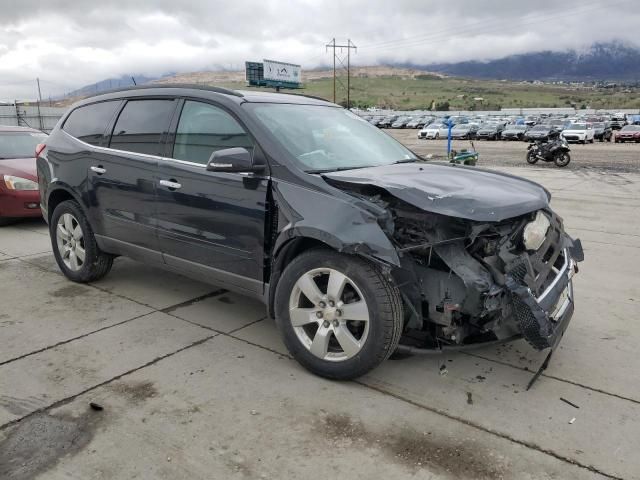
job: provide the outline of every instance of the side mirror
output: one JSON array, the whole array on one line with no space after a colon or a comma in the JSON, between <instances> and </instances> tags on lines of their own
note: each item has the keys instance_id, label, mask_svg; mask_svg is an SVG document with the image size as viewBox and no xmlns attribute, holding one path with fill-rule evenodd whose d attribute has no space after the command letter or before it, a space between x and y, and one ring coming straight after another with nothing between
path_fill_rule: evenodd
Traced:
<instances>
[{"instance_id":1,"label":"side mirror","mask_svg":"<svg viewBox=\"0 0 640 480\"><path fill-rule=\"evenodd\" d=\"M207 164L206 171L223 172L254 172L264 170L264 165L254 165L251 153L246 148L240 147L234 147L213 152Z\"/></svg>"}]
</instances>

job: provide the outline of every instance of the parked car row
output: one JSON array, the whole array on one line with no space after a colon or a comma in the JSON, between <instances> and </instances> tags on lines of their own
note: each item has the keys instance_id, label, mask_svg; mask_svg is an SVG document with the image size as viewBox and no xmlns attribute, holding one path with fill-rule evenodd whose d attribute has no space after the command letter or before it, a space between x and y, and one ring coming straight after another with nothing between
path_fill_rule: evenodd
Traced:
<instances>
[{"instance_id":1,"label":"parked car row","mask_svg":"<svg viewBox=\"0 0 640 480\"><path fill-rule=\"evenodd\" d=\"M531 127L524 124L504 124L500 122L487 122L479 125L475 123L462 123L452 126L451 135L452 139L472 139L493 140L546 141L558 135L568 142L587 143L593 143L597 140L601 142L615 140L615 142L640 141L640 125L627 125L615 133L608 121L606 122L571 122L561 125L546 123L538 124ZM418 139L432 139L447 138L449 128L446 123L434 122L424 127L418 134Z\"/></svg>"},{"instance_id":2,"label":"parked car row","mask_svg":"<svg viewBox=\"0 0 640 480\"><path fill-rule=\"evenodd\" d=\"M566 115L548 114L521 116L494 116L479 114L474 116L431 114L390 114L386 115L361 113L364 119L380 128L390 128L399 129L410 128L419 129L418 139L432 139L447 138L450 123L452 127L452 138L459 139L508 140L533 141L539 140L544 141L559 134L564 139L569 142L588 143L610 141L622 142L627 141L636 141L635 127L640 126L640 115L628 115L621 113L604 113L596 115Z\"/></svg>"}]
</instances>

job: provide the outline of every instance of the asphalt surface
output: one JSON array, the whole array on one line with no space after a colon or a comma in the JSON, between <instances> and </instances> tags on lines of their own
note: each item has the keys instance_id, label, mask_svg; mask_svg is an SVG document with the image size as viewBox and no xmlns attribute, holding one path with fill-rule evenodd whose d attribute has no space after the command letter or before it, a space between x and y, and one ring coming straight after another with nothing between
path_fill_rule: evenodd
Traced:
<instances>
[{"instance_id":1,"label":"asphalt surface","mask_svg":"<svg viewBox=\"0 0 640 480\"><path fill-rule=\"evenodd\" d=\"M252 300L120 258L107 278L90 285L73 284L60 275L52 257L46 225L32 220L0 229L0 479L165 479L258 478L565 479L640 478L640 358L637 347L640 342L640 174L591 169L525 168L501 168L541 182L554 194L552 205L564 217L568 231L583 240L586 258L575 281L576 313L548 369L529 392L524 388L545 355L521 342L467 353L389 361L357 382L332 382L312 376L290 359L263 307Z\"/></svg>"},{"instance_id":2,"label":"asphalt surface","mask_svg":"<svg viewBox=\"0 0 640 480\"><path fill-rule=\"evenodd\" d=\"M601 142L597 141L592 144L583 144L570 143L571 162L566 170L582 170L606 171L612 173L627 173L640 172L640 143L625 143ZM526 163L527 142L517 141L499 141L473 140L474 147L480 154L480 161L481 165L492 167L531 167ZM399 140L420 155L429 155L446 156L446 140L425 140L417 138L419 130L411 129L386 129L385 131ZM452 148L458 151L465 149L472 149L471 143L467 140L452 142ZM558 168L552 163L540 163L536 165L540 168Z\"/></svg>"}]
</instances>

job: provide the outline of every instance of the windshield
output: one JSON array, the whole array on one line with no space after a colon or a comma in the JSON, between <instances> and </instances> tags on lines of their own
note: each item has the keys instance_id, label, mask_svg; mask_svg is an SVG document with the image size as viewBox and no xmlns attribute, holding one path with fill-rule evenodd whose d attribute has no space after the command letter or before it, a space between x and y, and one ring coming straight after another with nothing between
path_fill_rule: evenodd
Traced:
<instances>
[{"instance_id":1,"label":"windshield","mask_svg":"<svg viewBox=\"0 0 640 480\"><path fill-rule=\"evenodd\" d=\"M418 159L412 152L391 137L347 110L331 107L307 105L275 104L254 104L253 109L257 118L289 153L298 160L302 169L308 172L320 172L385 165L400 162L414 161Z\"/></svg>"},{"instance_id":2,"label":"windshield","mask_svg":"<svg viewBox=\"0 0 640 480\"><path fill-rule=\"evenodd\" d=\"M640 126L638 125L627 125L620 130L623 131L640 131Z\"/></svg>"},{"instance_id":3,"label":"windshield","mask_svg":"<svg viewBox=\"0 0 640 480\"><path fill-rule=\"evenodd\" d=\"M4 159L21 158L33 158L35 155L35 150L37 145L45 140L47 136L46 134L37 132L0 132L0 160Z\"/></svg>"},{"instance_id":4,"label":"windshield","mask_svg":"<svg viewBox=\"0 0 640 480\"><path fill-rule=\"evenodd\" d=\"M530 130L533 131L545 131L549 130L549 128L548 126L538 125L539 126L535 126Z\"/></svg>"},{"instance_id":5,"label":"windshield","mask_svg":"<svg viewBox=\"0 0 640 480\"><path fill-rule=\"evenodd\" d=\"M575 123L568 126L567 130L584 130L587 128L586 124L575 124Z\"/></svg>"},{"instance_id":6,"label":"windshield","mask_svg":"<svg viewBox=\"0 0 640 480\"><path fill-rule=\"evenodd\" d=\"M524 131L526 128L526 126L516 125L512 125L507 127L507 130L514 131Z\"/></svg>"}]
</instances>

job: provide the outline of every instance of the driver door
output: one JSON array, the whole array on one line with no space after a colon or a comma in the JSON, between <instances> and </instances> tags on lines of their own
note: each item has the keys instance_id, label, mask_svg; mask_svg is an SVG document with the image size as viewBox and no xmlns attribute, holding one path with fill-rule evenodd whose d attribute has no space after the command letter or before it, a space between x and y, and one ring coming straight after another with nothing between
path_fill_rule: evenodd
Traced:
<instances>
[{"instance_id":1,"label":"driver door","mask_svg":"<svg viewBox=\"0 0 640 480\"><path fill-rule=\"evenodd\" d=\"M254 142L247 132L231 114L217 105L186 99L179 108L180 114L173 127L174 135L167 158L160 162L159 171L157 223L160 246L166 263L171 266L199 274L209 280L232 284L251 293L261 293L263 285L264 231L268 178L254 174L206 171L206 165L213 151L234 147L243 147L253 152Z\"/></svg>"}]
</instances>

